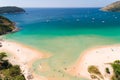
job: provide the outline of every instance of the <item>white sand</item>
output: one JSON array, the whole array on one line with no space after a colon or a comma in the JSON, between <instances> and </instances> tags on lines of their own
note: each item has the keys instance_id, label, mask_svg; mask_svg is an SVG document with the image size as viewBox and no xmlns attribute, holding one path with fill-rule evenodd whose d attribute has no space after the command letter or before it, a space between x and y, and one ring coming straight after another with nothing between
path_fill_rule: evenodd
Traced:
<instances>
[{"instance_id":1,"label":"white sand","mask_svg":"<svg viewBox=\"0 0 120 80\"><path fill-rule=\"evenodd\" d=\"M2 52L6 52L11 54L12 56L9 58L7 59L9 59L11 63L17 65L15 64L20 65L20 67L22 70L23 74L24 74L26 79L28 80L27 78L27 76L31 75L35 78L31 79L28 79L31 80L47 80L47 79L41 76L36 75L33 71L31 67L32 67L32 63L36 60L41 58L45 58L49 57L49 56L42 53L41 52L26 46L22 45L18 43L7 41L1 41L2 45L2 47L0 47L0 51Z\"/></svg>"},{"instance_id":2,"label":"white sand","mask_svg":"<svg viewBox=\"0 0 120 80\"><path fill-rule=\"evenodd\" d=\"M75 65L71 67L70 68L68 71L69 73L75 76L82 77L80 76L87 78L91 80L90 75L88 72L88 66L93 65L97 66L104 77L105 80L111 80L109 79L110 77L113 73L113 71L110 65L105 63L110 63L115 61L116 60L120 60L120 46L116 45L118 46L114 46L110 47L112 46L107 46L103 47L90 49L84 52L77 61ZM105 69L107 67L109 67L111 72L112 72L110 75L106 74Z\"/></svg>"},{"instance_id":3,"label":"white sand","mask_svg":"<svg viewBox=\"0 0 120 80\"><path fill-rule=\"evenodd\" d=\"M104 46L106 47L93 48L88 50L84 52L76 62L76 64L71 67L67 69L67 73L68 72L73 75L75 76L88 78L89 79L91 80L90 75L88 72L88 66L93 65L97 66L104 77L105 80L111 80L109 79L112 74L110 75L106 74L105 72L105 68L108 67L109 67L111 72L112 72L112 69L110 65L109 65L105 63L110 63L116 60L120 60L120 46ZM20 65L20 67L27 80L27 76L31 75L35 78L31 79L28 80L51 80L46 78L45 77L36 75L33 71L31 67L32 67L32 63L36 60L37 60L41 58L46 58L50 57L50 55L46 55L41 52L29 47L22 45L18 43L7 41L1 41L1 42L3 46L1 48L0 46L0 51L7 52L13 55L10 57L9 58L10 62L14 64Z\"/></svg>"}]
</instances>

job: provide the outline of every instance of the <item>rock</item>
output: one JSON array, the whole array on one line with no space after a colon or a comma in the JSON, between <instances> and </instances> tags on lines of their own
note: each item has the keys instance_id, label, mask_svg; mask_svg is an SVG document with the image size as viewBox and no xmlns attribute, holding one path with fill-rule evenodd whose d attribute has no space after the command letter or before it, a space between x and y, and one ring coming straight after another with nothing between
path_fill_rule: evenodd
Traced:
<instances>
[{"instance_id":1,"label":"rock","mask_svg":"<svg viewBox=\"0 0 120 80\"><path fill-rule=\"evenodd\" d=\"M2 44L0 44L0 47L2 47Z\"/></svg>"},{"instance_id":2,"label":"rock","mask_svg":"<svg viewBox=\"0 0 120 80\"><path fill-rule=\"evenodd\" d=\"M33 75L28 75L27 78L29 80L33 79Z\"/></svg>"}]
</instances>

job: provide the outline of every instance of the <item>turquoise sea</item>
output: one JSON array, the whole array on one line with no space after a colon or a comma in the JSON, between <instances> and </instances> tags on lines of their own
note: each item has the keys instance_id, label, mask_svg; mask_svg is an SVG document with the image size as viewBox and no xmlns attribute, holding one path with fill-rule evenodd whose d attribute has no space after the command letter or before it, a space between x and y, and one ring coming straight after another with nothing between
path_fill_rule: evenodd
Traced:
<instances>
[{"instance_id":1,"label":"turquoise sea","mask_svg":"<svg viewBox=\"0 0 120 80\"><path fill-rule=\"evenodd\" d=\"M63 69L73 64L79 58L83 51L96 46L100 46L118 44L120 43L120 13L118 12L103 12L99 10L101 8L25 8L26 12L25 14L5 14L3 15L7 17L13 21L17 23L15 24L22 29L18 32L6 35L4 37L10 40L19 42L37 49L41 51L46 52L52 54L52 57L45 59L41 59L37 61L33 64L33 68L35 68L35 72L40 75L47 77L53 77L58 78L65 77L61 80L85 80L85 79L72 76L64 72ZM40 71L39 68L39 64L42 64L43 67L46 67L47 64L50 68L48 71L44 70Z\"/></svg>"}]
</instances>

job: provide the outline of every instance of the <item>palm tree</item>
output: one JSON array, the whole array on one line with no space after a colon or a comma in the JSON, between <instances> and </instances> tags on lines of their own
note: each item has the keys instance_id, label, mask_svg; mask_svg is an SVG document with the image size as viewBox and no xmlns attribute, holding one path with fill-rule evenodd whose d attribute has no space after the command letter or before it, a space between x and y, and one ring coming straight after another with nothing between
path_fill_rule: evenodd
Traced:
<instances>
[{"instance_id":1,"label":"palm tree","mask_svg":"<svg viewBox=\"0 0 120 80\"><path fill-rule=\"evenodd\" d=\"M0 55L0 61L4 60L2 59L8 56L6 54L5 52L1 52Z\"/></svg>"}]
</instances>

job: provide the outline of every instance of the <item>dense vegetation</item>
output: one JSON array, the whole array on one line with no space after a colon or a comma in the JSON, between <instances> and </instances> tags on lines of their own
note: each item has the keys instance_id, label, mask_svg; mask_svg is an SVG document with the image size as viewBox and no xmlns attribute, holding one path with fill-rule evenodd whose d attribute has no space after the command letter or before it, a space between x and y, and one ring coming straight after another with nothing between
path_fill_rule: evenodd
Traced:
<instances>
[{"instance_id":1,"label":"dense vegetation","mask_svg":"<svg viewBox=\"0 0 120 80\"><path fill-rule=\"evenodd\" d=\"M115 2L101 9L101 10L106 11L117 12L115 11L119 12L120 10L120 1L116 1L118 2Z\"/></svg>"},{"instance_id":2,"label":"dense vegetation","mask_svg":"<svg viewBox=\"0 0 120 80\"><path fill-rule=\"evenodd\" d=\"M15 29L15 26L13 22L6 18L7 17L0 16L0 35L5 34L11 32Z\"/></svg>"},{"instance_id":3,"label":"dense vegetation","mask_svg":"<svg viewBox=\"0 0 120 80\"><path fill-rule=\"evenodd\" d=\"M120 60L117 60L112 63L109 63L109 66L110 64L113 69L113 72L110 72L109 68L108 67L106 68L105 69L106 74L111 75L111 77L109 77L109 80L120 80ZM97 80L95 79L100 80L106 80L104 79L105 75L104 77L96 66L93 65L88 67L88 71L90 74L91 78ZM112 76L111 73L113 73L113 74Z\"/></svg>"},{"instance_id":4,"label":"dense vegetation","mask_svg":"<svg viewBox=\"0 0 120 80\"><path fill-rule=\"evenodd\" d=\"M25 12L25 10L21 8L13 6L8 6L6 7L0 7L0 14L7 13L18 13Z\"/></svg>"},{"instance_id":5,"label":"dense vegetation","mask_svg":"<svg viewBox=\"0 0 120 80\"><path fill-rule=\"evenodd\" d=\"M114 76L112 76L112 80L120 80L120 60L115 60L117 61L113 61L115 62L111 64L114 71Z\"/></svg>"},{"instance_id":6,"label":"dense vegetation","mask_svg":"<svg viewBox=\"0 0 120 80\"><path fill-rule=\"evenodd\" d=\"M22 74L19 66L17 65L12 65L9 61L4 58L7 57L6 53L2 52L1 54L0 52L0 80L25 80L25 78L23 74Z\"/></svg>"}]
</instances>

